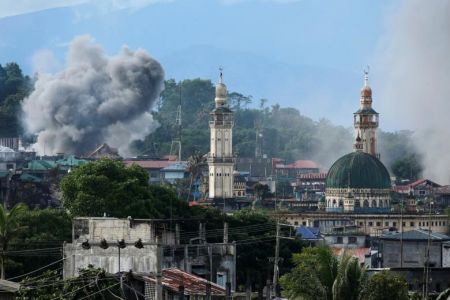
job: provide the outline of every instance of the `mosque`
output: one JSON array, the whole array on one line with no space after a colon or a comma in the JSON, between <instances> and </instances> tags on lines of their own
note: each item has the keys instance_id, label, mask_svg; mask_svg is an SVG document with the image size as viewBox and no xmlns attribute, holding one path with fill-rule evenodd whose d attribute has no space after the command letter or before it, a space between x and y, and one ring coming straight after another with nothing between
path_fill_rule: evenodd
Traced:
<instances>
[{"instance_id":1,"label":"mosque","mask_svg":"<svg viewBox=\"0 0 450 300\"><path fill-rule=\"evenodd\" d=\"M325 210L328 212L346 212L365 213L386 212L390 212L390 202L391 182L389 173L383 163L379 160L380 156L377 150L377 129L379 125L379 115L372 107L372 91L368 82L368 73L365 72L364 84L360 94L360 107L354 114L355 141L353 147L353 152L345 155L340 158L333 164L328 173L325 183Z\"/></svg>"}]
</instances>

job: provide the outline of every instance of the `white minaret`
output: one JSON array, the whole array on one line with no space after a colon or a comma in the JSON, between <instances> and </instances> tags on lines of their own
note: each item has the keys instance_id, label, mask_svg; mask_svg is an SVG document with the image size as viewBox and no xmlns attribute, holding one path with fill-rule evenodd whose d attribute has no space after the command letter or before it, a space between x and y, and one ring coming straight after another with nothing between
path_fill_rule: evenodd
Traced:
<instances>
[{"instance_id":1,"label":"white minaret","mask_svg":"<svg viewBox=\"0 0 450 300\"><path fill-rule=\"evenodd\" d=\"M216 86L215 93L215 108L210 114L209 120L210 134L210 151L208 155L209 177L209 198L224 199L233 197L233 184L234 158L232 150L232 129L234 124L233 113L228 107L227 102L227 90L223 80L222 68L220 70L220 78L219 82Z\"/></svg>"},{"instance_id":2,"label":"white minaret","mask_svg":"<svg viewBox=\"0 0 450 300\"><path fill-rule=\"evenodd\" d=\"M356 112L354 114L355 142L353 146L354 151L362 151L379 158L379 155L377 151L377 137L376 133L379 123L379 115L372 107L372 91L368 82L368 71L364 71L364 85L361 90L360 105L360 109Z\"/></svg>"}]
</instances>

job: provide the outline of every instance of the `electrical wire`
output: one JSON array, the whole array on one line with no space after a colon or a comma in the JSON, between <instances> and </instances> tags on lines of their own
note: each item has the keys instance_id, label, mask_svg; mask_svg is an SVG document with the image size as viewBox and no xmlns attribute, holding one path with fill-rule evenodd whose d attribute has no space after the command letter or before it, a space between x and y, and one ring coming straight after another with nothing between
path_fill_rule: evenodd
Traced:
<instances>
[{"instance_id":1,"label":"electrical wire","mask_svg":"<svg viewBox=\"0 0 450 300\"><path fill-rule=\"evenodd\" d=\"M86 299L92 296L104 291L109 289L120 284L121 283L117 283L115 284L114 284L110 286L96 292L86 296L82 298L77 299L80 300Z\"/></svg>"},{"instance_id":2,"label":"electrical wire","mask_svg":"<svg viewBox=\"0 0 450 300\"><path fill-rule=\"evenodd\" d=\"M50 266L55 265L55 264L60 262L66 259L67 258L63 258L50 264L37 269L28 273L20 275L15 277L9 278L7 279L11 281L12 280L26 276L34 273L44 269Z\"/></svg>"}]
</instances>

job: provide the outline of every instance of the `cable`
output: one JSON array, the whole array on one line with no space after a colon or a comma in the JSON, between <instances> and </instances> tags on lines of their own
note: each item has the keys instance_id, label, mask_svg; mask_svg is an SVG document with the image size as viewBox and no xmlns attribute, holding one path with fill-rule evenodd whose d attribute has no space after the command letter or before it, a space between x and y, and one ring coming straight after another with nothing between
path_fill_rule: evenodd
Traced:
<instances>
[{"instance_id":1,"label":"cable","mask_svg":"<svg viewBox=\"0 0 450 300\"><path fill-rule=\"evenodd\" d=\"M98 291L92 294L91 294L77 300L82 300L90 297L104 291L109 289L120 284L121 283L117 283L108 287ZM58 299L57 297L56 299Z\"/></svg>"},{"instance_id":2,"label":"cable","mask_svg":"<svg viewBox=\"0 0 450 300\"><path fill-rule=\"evenodd\" d=\"M83 286L73 291L71 291L67 293L57 297L51 299L51 300L55 300L63 298L68 295L72 294L92 284L93 283L92 281Z\"/></svg>"},{"instance_id":3,"label":"cable","mask_svg":"<svg viewBox=\"0 0 450 300\"><path fill-rule=\"evenodd\" d=\"M67 258L63 258L50 264L35 270L28 273L17 276L16 277L8 278L9 281L10 279L10 281L14 279L20 278L26 276L30 274L32 274L46 268L50 266L60 262L66 259Z\"/></svg>"}]
</instances>

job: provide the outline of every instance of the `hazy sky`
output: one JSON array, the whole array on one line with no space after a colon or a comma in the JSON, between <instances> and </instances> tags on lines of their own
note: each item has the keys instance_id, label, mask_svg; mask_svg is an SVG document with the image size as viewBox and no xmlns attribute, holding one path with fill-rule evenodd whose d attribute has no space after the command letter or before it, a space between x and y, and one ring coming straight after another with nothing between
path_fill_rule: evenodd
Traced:
<instances>
[{"instance_id":1,"label":"hazy sky","mask_svg":"<svg viewBox=\"0 0 450 300\"><path fill-rule=\"evenodd\" d=\"M125 43L132 49L143 48L161 62L166 72L166 78L210 78L216 81L217 69L220 65L225 67L225 77L230 89L253 95L257 99L264 97L269 99L269 105L277 103L296 107L307 115L317 119L324 117L342 125L351 126L351 113L358 108L359 89L362 85L362 72L366 65L371 65L371 79L376 104L376 84L383 79L382 69L374 65L386 28L387 21L395 12L401 0L298 0L103 0L99 1L79 0L0 0L0 63L17 61L29 75L36 71L56 72L62 66L68 43L77 35L89 34L111 54L117 52ZM391 128L402 125L386 121Z\"/></svg>"}]
</instances>

